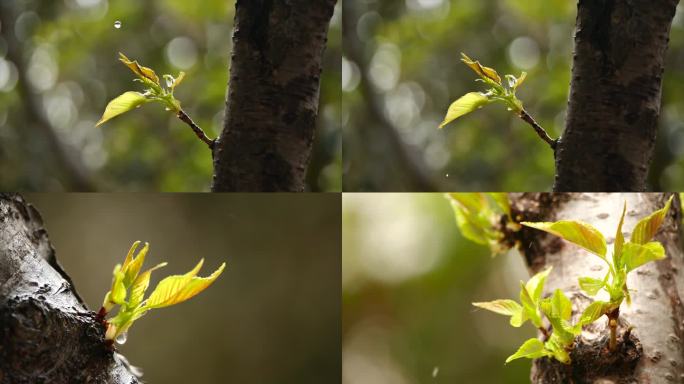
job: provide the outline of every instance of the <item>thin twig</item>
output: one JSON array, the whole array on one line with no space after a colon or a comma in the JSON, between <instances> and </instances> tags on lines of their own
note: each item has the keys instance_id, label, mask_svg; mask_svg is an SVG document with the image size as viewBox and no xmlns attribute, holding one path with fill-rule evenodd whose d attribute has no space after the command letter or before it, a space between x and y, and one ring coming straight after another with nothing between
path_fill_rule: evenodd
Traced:
<instances>
[{"instance_id":1,"label":"thin twig","mask_svg":"<svg viewBox=\"0 0 684 384\"><path fill-rule=\"evenodd\" d=\"M177 117L184 122L189 125L198 138L204 142L209 148L212 152L214 147L216 140L209 139L203 130L196 124L192 120L182 109L177 112Z\"/></svg>"},{"instance_id":2,"label":"thin twig","mask_svg":"<svg viewBox=\"0 0 684 384\"><path fill-rule=\"evenodd\" d=\"M519 115L520 118L532 126L535 130L539 137L543 139L550 146L552 150L555 150L559 139L552 139L548 134L524 109L522 109Z\"/></svg>"}]
</instances>

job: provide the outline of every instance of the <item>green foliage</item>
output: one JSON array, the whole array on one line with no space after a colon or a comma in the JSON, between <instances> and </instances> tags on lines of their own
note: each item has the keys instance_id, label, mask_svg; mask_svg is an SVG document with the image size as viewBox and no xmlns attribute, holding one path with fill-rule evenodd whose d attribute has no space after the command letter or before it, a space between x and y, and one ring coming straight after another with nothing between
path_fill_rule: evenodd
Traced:
<instances>
[{"instance_id":1,"label":"green foliage","mask_svg":"<svg viewBox=\"0 0 684 384\"><path fill-rule=\"evenodd\" d=\"M578 278L581 290L593 297L602 289L607 291L610 296L610 302L594 301L583 313L581 322L588 323L592 322L604 315L611 316L614 311L619 308L624 299L629 305L631 301L629 290L627 286L627 274L637 268L649 262L665 258L665 250L660 242L652 240L666 216L670 208L673 196L672 195L663 208L640 220L633 229L630 241L625 243L622 228L626 211L626 202L615 234L615 243L611 261L606 256L606 241L603 235L595 228L588 224L576 221L560 221L552 223L536 223L522 222L523 225L541 230L562 238L585 249L601 258L608 265L608 271L602 279L591 277L582 277Z\"/></svg>"},{"instance_id":2,"label":"green foliage","mask_svg":"<svg viewBox=\"0 0 684 384\"><path fill-rule=\"evenodd\" d=\"M527 76L527 72L522 72L518 78L509 74L505 76L506 80L505 85L496 70L482 65L477 61L473 60L464 53L461 53L462 57L461 61L473 70L481 78L476 80L483 82L490 87L485 93L477 92L471 92L453 102L449 108L444 120L438 128L442 128L456 119L477 109L489 103L498 101L503 103L507 106L508 110L520 115L523 109L522 103L516 96L517 88L523 83Z\"/></svg>"},{"instance_id":3,"label":"green foliage","mask_svg":"<svg viewBox=\"0 0 684 384\"><path fill-rule=\"evenodd\" d=\"M140 81L146 88L144 93L128 91L109 102L101 118L96 125L98 126L117 116L140 106L145 103L153 101L157 101L163 104L167 110L176 113L180 111L180 103L173 95L176 86L180 84L185 77L185 72L180 72L177 78L167 74L163 75L165 81L166 87L162 86L159 79L154 70L140 65L137 61L132 61L126 57L123 53L119 53L120 57L119 60L131 70L138 77L133 81Z\"/></svg>"},{"instance_id":4,"label":"green foliage","mask_svg":"<svg viewBox=\"0 0 684 384\"><path fill-rule=\"evenodd\" d=\"M541 298L546 280L552 268L549 268L536 274L526 283L521 281L520 304L512 300L497 300L489 302L477 302L472 305L503 315L510 316L510 324L515 327L519 327L528 320L546 335L546 341L541 341L535 338L529 339L512 355L507 358L506 363L519 358L538 358L544 356L552 357L566 364L570 362L568 351L572 346L576 335L580 333L583 323L573 326L569 323L572 312L572 304L562 291L556 290L550 298ZM544 327L543 320L544 315L552 326L552 332L549 334Z\"/></svg>"},{"instance_id":5,"label":"green foliage","mask_svg":"<svg viewBox=\"0 0 684 384\"><path fill-rule=\"evenodd\" d=\"M450 193L445 195L451 203L459 230L464 237L476 243L489 246L493 253L499 253L507 249L500 243L504 235L498 228L503 214L508 218L507 226L514 230L520 227L511 219L510 207L506 193Z\"/></svg>"},{"instance_id":6,"label":"green foliage","mask_svg":"<svg viewBox=\"0 0 684 384\"><path fill-rule=\"evenodd\" d=\"M152 271L164 267L167 263L161 263L139 274L149 247L148 243L134 256L136 250L140 242L136 241L129 250L123 264L117 264L114 269L111 289L105 296L103 306L104 312L110 312L115 306L119 306L117 314L113 317L107 320L106 340L114 340L119 336L125 334L135 321L147 313L150 309L166 307L186 301L203 291L217 279L225 267L225 262L213 273L208 277L204 278L196 276L203 264L203 259L189 272L183 275L170 276L160 281L148 299L143 299L149 284Z\"/></svg>"}]
</instances>

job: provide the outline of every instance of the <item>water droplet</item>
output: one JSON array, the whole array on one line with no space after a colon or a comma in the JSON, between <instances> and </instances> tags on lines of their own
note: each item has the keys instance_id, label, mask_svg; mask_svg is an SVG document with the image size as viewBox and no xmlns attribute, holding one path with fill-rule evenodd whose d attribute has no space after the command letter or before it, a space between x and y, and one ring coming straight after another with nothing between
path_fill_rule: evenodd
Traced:
<instances>
[{"instance_id":1,"label":"water droplet","mask_svg":"<svg viewBox=\"0 0 684 384\"><path fill-rule=\"evenodd\" d=\"M125 332L118 335L115 340L117 344L122 345L126 343L127 339L127 332Z\"/></svg>"},{"instance_id":2,"label":"water droplet","mask_svg":"<svg viewBox=\"0 0 684 384\"><path fill-rule=\"evenodd\" d=\"M164 76L166 83L166 84L169 88L173 86L174 82L173 78Z\"/></svg>"},{"instance_id":3,"label":"water droplet","mask_svg":"<svg viewBox=\"0 0 684 384\"><path fill-rule=\"evenodd\" d=\"M439 367L434 367L432 373L432 377L435 378L436 378L439 373Z\"/></svg>"},{"instance_id":4,"label":"water droplet","mask_svg":"<svg viewBox=\"0 0 684 384\"><path fill-rule=\"evenodd\" d=\"M116 29L120 29L122 25L121 21L117 20L116 22L115 20L114 26Z\"/></svg>"},{"instance_id":5,"label":"water droplet","mask_svg":"<svg viewBox=\"0 0 684 384\"><path fill-rule=\"evenodd\" d=\"M447 179L448 177L449 179L449 174L448 173L445 175Z\"/></svg>"},{"instance_id":6,"label":"water droplet","mask_svg":"<svg viewBox=\"0 0 684 384\"><path fill-rule=\"evenodd\" d=\"M165 107L166 112L167 111L168 111L172 110L168 107Z\"/></svg>"}]
</instances>

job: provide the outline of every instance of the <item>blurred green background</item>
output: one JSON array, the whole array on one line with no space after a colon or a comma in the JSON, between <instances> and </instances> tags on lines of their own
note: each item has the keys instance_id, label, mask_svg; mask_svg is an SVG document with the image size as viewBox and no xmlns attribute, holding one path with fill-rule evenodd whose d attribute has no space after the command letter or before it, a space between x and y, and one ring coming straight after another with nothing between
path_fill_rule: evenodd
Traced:
<instances>
[{"instance_id":1,"label":"blurred green background","mask_svg":"<svg viewBox=\"0 0 684 384\"><path fill-rule=\"evenodd\" d=\"M150 383L249 383L270 384L335 383L341 380L340 316L341 198L335 194L249 194L201 195L197 194L25 194L41 214L60 263L72 278L79 293L93 310L98 310L110 285L113 266L122 262L132 242L136 240L148 241L151 247L145 262L150 267L166 260L170 265L153 274L150 291L163 276L188 272L202 257L206 260L200 276L207 276L225 260L227 267L217 281L201 294L179 305L151 311L131 327L127 343L118 349L135 365L144 369L143 381Z\"/></svg>"},{"instance_id":2,"label":"blurred green background","mask_svg":"<svg viewBox=\"0 0 684 384\"><path fill-rule=\"evenodd\" d=\"M462 238L457 228L450 204L442 194L369 194L358 193L343 195L342 312L343 384L510 383L529 383L530 361L523 359L504 365L505 360L527 339L536 335L536 330L529 324L517 329L510 327L506 318L472 307L471 302L518 297L520 281L529 278L523 259L517 252L491 257L488 248Z\"/></svg>"},{"instance_id":3,"label":"blurred green background","mask_svg":"<svg viewBox=\"0 0 684 384\"><path fill-rule=\"evenodd\" d=\"M554 162L552 153L529 126L496 103L462 118L441 130L437 129L451 102L469 91L484 90L473 72L459 61L461 51L504 74L526 71L530 74L518 93L528 112L556 139L564 128L572 60L573 38L577 2L565 0L357 0L345 2L343 22L344 45L342 71L343 93L344 191L425 191L429 190L516 191L550 190L553 183ZM650 188L657 190L684 190L684 99L684 5L679 5L672 28L664 78L663 101L656 154L650 173Z\"/></svg>"},{"instance_id":4,"label":"blurred green background","mask_svg":"<svg viewBox=\"0 0 684 384\"><path fill-rule=\"evenodd\" d=\"M187 113L213 138L219 134L223 121L235 2L223 0L188 1L184 0L60 0L56 1L19 0L2 2L0 12L14 24L13 28L0 25L0 190L42 191L83 190L81 185L69 181L70 174L81 174L87 187L105 191L207 191L211 182L212 166L210 153L185 124L156 104L148 105L119 117L99 128L95 127L108 101L127 90L141 90L140 84L132 82L133 74L117 60L119 51L162 74L185 71L188 77L175 93ZM341 190L341 109L340 105L341 49L341 4L338 8L331 24L322 79L319 125L307 181L307 189L313 191ZM65 166L49 143L58 140L73 165ZM31 92L21 92L22 77L30 87ZM11 29L18 39L14 44L7 36ZM115 28L115 21L122 23L119 29ZM14 50L18 59L11 57Z\"/></svg>"}]
</instances>

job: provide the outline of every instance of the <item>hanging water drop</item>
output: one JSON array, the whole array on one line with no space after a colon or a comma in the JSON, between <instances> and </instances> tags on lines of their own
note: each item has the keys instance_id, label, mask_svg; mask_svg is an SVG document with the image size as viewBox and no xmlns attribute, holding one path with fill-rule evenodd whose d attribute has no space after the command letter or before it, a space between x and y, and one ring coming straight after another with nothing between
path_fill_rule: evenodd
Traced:
<instances>
[{"instance_id":1,"label":"hanging water drop","mask_svg":"<svg viewBox=\"0 0 684 384\"><path fill-rule=\"evenodd\" d=\"M116 29L120 29L122 25L121 21L117 20L116 22L115 20L114 26Z\"/></svg>"},{"instance_id":2,"label":"hanging water drop","mask_svg":"<svg viewBox=\"0 0 684 384\"><path fill-rule=\"evenodd\" d=\"M174 82L174 81L173 77L168 76L164 76L164 78L166 82L167 87L170 88L173 86Z\"/></svg>"},{"instance_id":3,"label":"hanging water drop","mask_svg":"<svg viewBox=\"0 0 684 384\"><path fill-rule=\"evenodd\" d=\"M117 344L122 345L126 343L127 339L127 332L125 332L118 335L115 340Z\"/></svg>"}]
</instances>

